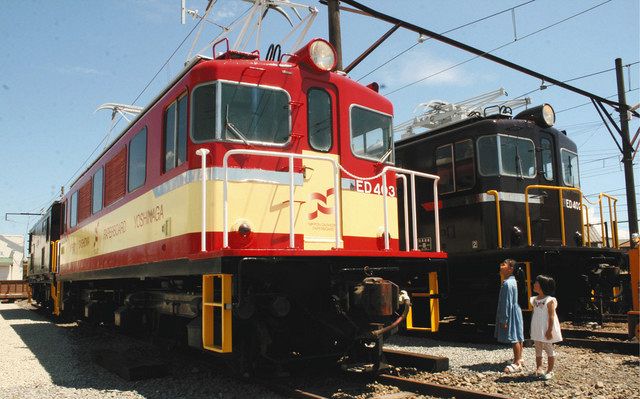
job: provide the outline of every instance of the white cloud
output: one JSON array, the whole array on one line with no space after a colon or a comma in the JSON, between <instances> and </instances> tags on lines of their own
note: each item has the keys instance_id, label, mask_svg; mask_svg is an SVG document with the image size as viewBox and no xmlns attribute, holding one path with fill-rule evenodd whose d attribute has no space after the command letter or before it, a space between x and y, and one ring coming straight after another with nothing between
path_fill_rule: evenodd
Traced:
<instances>
[{"instance_id":1,"label":"white cloud","mask_svg":"<svg viewBox=\"0 0 640 399\"><path fill-rule=\"evenodd\" d=\"M459 61L449 60L444 58L440 58L429 52L421 51L415 51L401 61L403 62L395 62L384 69L382 73L382 80L387 87L391 89L415 82L421 79L423 79L415 85L425 86L450 85L465 86L472 82L472 74L464 68L464 66L453 67Z\"/></svg>"},{"instance_id":2,"label":"white cloud","mask_svg":"<svg viewBox=\"0 0 640 399\"><path fill-rule=\"evenodd\" d=\"M87 75L102 76L107 75L107 73L96 69L80 66L74 66L72 67L57 67L57 71L64 74L78 74Z\"/></svg>"},{"instance_id":3,"label":"white cloud","mask_svg":"<svg viewBox=\"0 0 640 399\"><path fill-rule=\"evenodd\" d=\"M240 7L239 3L227 2L222 4L216 9L212 10L213 14L214 20L223 19L228 19L235 18L239 13ZM204 10L201 12L204 13Z\"/></svg>"}]
</instances>

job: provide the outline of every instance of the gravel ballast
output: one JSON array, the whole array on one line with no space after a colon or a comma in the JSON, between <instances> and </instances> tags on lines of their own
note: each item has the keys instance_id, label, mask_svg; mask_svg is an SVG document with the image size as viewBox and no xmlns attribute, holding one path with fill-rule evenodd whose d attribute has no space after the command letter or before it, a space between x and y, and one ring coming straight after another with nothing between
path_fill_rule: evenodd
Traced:
<instances>
[{"instance_id":1,"label":"gravel ballast","mask_svg":"<svg viewBox=\"0 0 640 399\"><path fill-rule=\"evenodd\" d=\"M19 304L0 304L0 399L42 398L71 399L141 398L156 399L191 398L222 399L247 398L283 398L257 386L227 377L189 358L189 353L165 353L151 344L128 337L78 327L75 323L67 324L55 324L30 308L24 301ZM126 381L93 362L92 353L105 350L161 357L169 366L169 377L135 381Z\"/></svg>"},{"instance_id":2,"label":"gravel ballast","mask_svg":"<svg viewBox=\"0 0 640 399\"><path fill-rule=\"evenodd\" d=\"M93 329L73 323L58 325L35 311L25 302L15 304L0 304L0 399L43 398L85 398L94 399L117 398L149 398L153 399L186 398L228 399L245 398L282 398L254 384L228 377L211 362L186 350L165 351L146 342L102 329ZM445 342L426 338L395 336L387 343L386 348L449 357L450 371L432 374L399 367L394 372L402 376L493 393L499 393L519 399L536 398L585 398L614 399L640 398L640 366L638 357L611 353L599 353L586 349L558 346L555 377L552 381L542 381L531 376L535 366L534 348L525 348L526 372L513 375L502 374L503 369L512 356L510 346ZM169 373L166 377L136 381L126 381L96 364L91 357L98 351L114 351L149 358L157 357L169 365ZM322 392L335 399L366 399L388 395L402 397L397 389L373 382L361 383L344 378L320 377L310 374L300 379L312 381L311 388L322 386Z\"/></svg>"},{"instance_id":3,"label":"gravel ballast","mask_svg":"<svg viewBox=\"0 0 640 399\"><path fill-rule=\"evenodd\" d=\"M501 372L513 357L512 347L505 345L475 344L446 342L423 338L394 336L385 347L392 349L448 357L450 368L448 372L434 373L419 373L410 377L432 382L446 384L492 393L499 393L520 399L531 398L580 398L621 399L640 398L640 366L638 356L594 352L593 350L556 345L555 378L549 381L544 381L533 376L535 369L535 352L533 348L524 348L525 372L510 375ZM546 354L542 359L546 367Z\"/></svg>"}]
</instances>

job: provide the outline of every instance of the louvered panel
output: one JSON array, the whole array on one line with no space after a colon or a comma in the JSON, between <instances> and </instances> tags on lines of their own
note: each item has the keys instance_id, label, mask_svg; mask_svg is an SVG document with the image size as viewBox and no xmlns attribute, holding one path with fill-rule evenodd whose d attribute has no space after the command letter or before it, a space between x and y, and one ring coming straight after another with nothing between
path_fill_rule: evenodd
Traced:
<instances>
[{"instance_id":1,"label":"louvered panel","mask_svg":"<svg viewBox=\"0 0 640 399\"><path fill-rule=\"evenodd\" d=\"M125 195L126 184L126 146L105 165L105 205L106 207Z\"/></svg>"},{"instance_id":2,"label":"louvered panel","mask_svg":"<svg viewBox=\"0 0 640 399\"><path fill-rule=\"evenodd\" d=\"M78 223L85 219L91 215L91 199L92 183L90 179L86 184L79 189L78 204Z\"/></svg>"}]
</instances>

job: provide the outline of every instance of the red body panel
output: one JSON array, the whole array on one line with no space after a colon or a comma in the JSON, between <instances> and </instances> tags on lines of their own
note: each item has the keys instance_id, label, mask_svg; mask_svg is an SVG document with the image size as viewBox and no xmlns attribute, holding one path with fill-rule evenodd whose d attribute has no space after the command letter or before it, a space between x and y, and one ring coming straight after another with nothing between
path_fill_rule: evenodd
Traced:
<instances>
[{"instance_id":1,"label":"red body panel","mask_svg":"<svg viewBox=\"0 0 640 399\"><path fill-rule=\"evenodd\" d=\"M333 146L328 153L340 155L340 163L348 170L360 176L366 177L378 174L385 165L357 158L350 150L348 106L355 104L391 115L394 109L388 100L344 76L334 73L317 73L291 63L286 69L292 73L284 73L282 65L275 62L252 60L202 60L194 66L121 135L114 143L71 187L65 201L69 203L70 195L89 181L97 170L102 167L125 147L137 132L146 126L148 134L147 146L146 180L144 185L83 220L75 228L70 229L68 211L65 219L66 235L112 211L189 169L199 169L201 160L195 153L198 148L208 148L211 154L207 159L207 167L221 167L224 154L229 150L248 147L242 143L221 142L194 143L188 134L187 143L187 162L163 174L163 114L169 105L186 92L190 95L193 88L204 82L222 80L283 88L291 96L291 140L286 146L262 148L256 145L251 148L273 151L300 153L311 149L307 138L306 87L320 87L328 89L334 102ZM344 249L325 251L313 251L288 248L289 234L254 234L247 241L230 233L230 245L241 249L225 249L209 252L200 252L200 234L187 234L89 258L63 265L60 275L180 259L196 259L232 256L322 256L436 258L447 257L444 253L398 252L398 239L392 238L391 247L397 250L385 251L382 238L372 238L343 236ZM288 160L281 158L235 156L230 158L230 166L277 171L288 171ZM206 234L214 248L222 248L222 232ZM389 172L387 185L396 186L394 174ZM294 166L297 172L302 172L302 161L296 159ZM296 235L296 246L302 248L302 237ZM352 178L343 173L341 177Z\"/></svg>"}]
</instances>

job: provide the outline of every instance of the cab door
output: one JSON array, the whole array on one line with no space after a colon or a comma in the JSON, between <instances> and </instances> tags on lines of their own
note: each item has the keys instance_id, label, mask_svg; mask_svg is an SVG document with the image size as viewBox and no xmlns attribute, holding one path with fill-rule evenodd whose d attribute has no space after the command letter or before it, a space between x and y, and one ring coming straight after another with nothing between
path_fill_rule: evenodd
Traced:
<instances>
[{"instance_id":1,"label":"cab door","mask_svg":"<svg viewBox=\"0 0 640 399\"><path fill-rule=\"evenodd\" d=\"M340 179L336 187L335 171L332 163L324 160L310 159L302 159L304 181L302 191L303 204L301 217L304 222L304 248L312 250L327 250L336 247L336 234L338 234L338 247L342 246L342 235L336 224L341 225L342 215L338 214L336 219L336 200L340 193ZM324 82L308 81L302 86L306 96L307 143L303 147L303 155L316 156L333 159L336 163L340 163L339 150L337 114L338 99L335 87Z\"/></svg>"},{"instance_id":2,"label":"cab door","mask_svg":"<svg viewBox=\"0 0 640 399\"><path fill-rule=\"evenodd\" d=\"M550 189L541 189L533 191L539 195L539 217L537 221L532 220L532 228L534 228L535 234L533 238L533 242L541 245L550 245L554 246L563 244L560 229L559 191ZM559 185L555 145L552 135L541 132L538 144L538 183L536 184L557 187Z\"/></svg>"}]
</instances>

